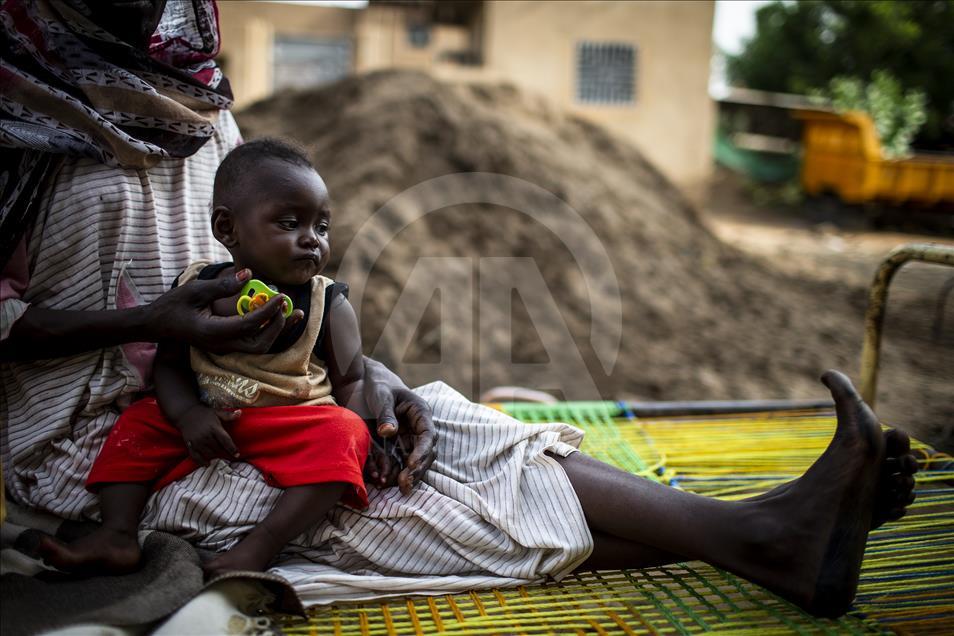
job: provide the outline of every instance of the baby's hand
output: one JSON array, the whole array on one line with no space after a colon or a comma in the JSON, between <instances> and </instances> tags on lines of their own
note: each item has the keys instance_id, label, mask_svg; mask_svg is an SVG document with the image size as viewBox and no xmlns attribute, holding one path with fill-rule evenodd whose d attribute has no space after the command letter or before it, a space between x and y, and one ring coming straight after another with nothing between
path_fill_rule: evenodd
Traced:
<instances>
[{"instance_id":1,"label":"baby's hand","mask_svg":"<svg viewBox=\"0 0 954 636\"><path fill-rule=\"evenodd\" d=\"M223 427L222 422L237 420L241 415L241 410L218 410L199 404L186 411L176 424L181 431L190 457L198 464L202 466L208 465L213 459L219 458L232 460L239 458L239 452L232 439Z\"/></svg>"},{"instance_id":2,"label":"baby's hand","mask_svg":"<svg viewBox=\"0 0 954 636\"><path fill-rule=\"evenodd\" d=\"M366 483L382 489L397 485L397 478L402 466L384 446L383 442L372 438L369 454L364 469L364 476Z\"/></svg>"}]
</instances>

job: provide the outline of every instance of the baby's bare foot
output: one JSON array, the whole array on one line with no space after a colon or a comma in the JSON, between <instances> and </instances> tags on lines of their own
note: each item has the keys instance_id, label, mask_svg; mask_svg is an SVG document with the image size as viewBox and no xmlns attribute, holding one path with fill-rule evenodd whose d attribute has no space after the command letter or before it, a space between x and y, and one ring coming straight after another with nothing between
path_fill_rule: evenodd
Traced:
<instances>
[{"instance_id":1,"label":"baby's bare foot","mask_svg":"<svg viewBox=\"0 0 954 636\"><path fill-rule=\"evenodd\" d=\"M137 569L141 556L141 551L136 534L112 529L101 526L90 534L69 543L64 543L51 536L42 537L37 548L44 562L66 572L70 572L93 575L129 573Z\"/></svg>"}]
</instances>

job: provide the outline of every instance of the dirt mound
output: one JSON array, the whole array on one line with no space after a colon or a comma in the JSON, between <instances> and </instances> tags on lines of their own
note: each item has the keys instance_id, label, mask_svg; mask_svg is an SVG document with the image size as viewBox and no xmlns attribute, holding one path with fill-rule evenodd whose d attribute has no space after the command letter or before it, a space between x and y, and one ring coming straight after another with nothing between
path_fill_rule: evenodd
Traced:
<instances>
[{"instance_id":1,"label":"dirt mound","mask_svg":"<svg viewBox=\"0 0 954 636\"><path fill-rule=\"evenodd\" d=\"M824 369L837 366L856 376L865 290L797 279L718 241L699 220L693 208L634 147L615 139L595 125L557 111L509 86L452 86L415 72L388 72L350 78L322 89L278 95L236 114L246 138L277 135L296 139L308 147L334 198L332 277L344 257L371 272L359 309L366 351L379 357L414 385L441 378L472 398L492 385L515 384L558 391L564 398L725 399L825 396L816 379ZM620 328L609 267L620 288L622 327L618 361L608 374L601 364L599 338ZM517 179L473 177L422 182L458 173L492 173ZM561 199L582 218L561 213ZM531 261L501 261L488 258L516 256ZM609 255L611 266L601 266L600 250ZM534 286L534 265L543 277ZM560 311L553 317L550 296ZM564 342L567 329L574 343Z\"/></svg>"}]
</instances>

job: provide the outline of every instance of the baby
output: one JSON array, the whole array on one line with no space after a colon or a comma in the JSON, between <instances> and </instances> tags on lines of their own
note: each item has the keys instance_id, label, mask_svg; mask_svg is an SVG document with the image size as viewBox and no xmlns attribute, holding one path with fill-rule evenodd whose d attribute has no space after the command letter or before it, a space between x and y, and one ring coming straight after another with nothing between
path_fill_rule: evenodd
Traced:
<instances>
[{"instance_id":1,"label":"baby","mask_svg":"<svg viewBox=\"0 0 954 636\"><path fill-rule=\"evenodd\" d=\"M346 297L347 287L320 275L329 260L330 207L326 186L305 155L294 146L266 138L241 145L226 156L215 176L212 221L213 236L230 251L233 263L193 262L175 283L237 275L242 279L257 278L283 294L270 302L296 307L267 354L214 354L174 342L160 342L154 372L156 397L139 400L122 413L93 465L86 487L99 495L103 523L96 531L67 545L48 537L39 546L45 561L63 570L120 573L136 569L141 558L136 530L148 495L217 458L245 461L259 469L269 484L285 489L272 512L237 545L205 565L210 575L232 570L263 570L289 541L323 519L338 501L356 508L367 508L367 494L362 474L371 438L363 416L337 405L347 404L364 411L362 396L363 360L356 316ZM211 309L216 315L236 315L238 296L217 301Z\"/></svg>"}]
</instances>

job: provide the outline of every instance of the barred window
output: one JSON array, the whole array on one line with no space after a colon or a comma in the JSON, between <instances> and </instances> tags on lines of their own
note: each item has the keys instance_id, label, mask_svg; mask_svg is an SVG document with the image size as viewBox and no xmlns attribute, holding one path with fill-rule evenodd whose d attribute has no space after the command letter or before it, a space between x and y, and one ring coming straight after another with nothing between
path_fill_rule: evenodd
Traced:
<instances>
[{"instance_id":1,"label":"barred window","mask_svg":"<svg viewBox=\"0 0 954 636\"><path fill-rule=\"evenodd\" d=\"M273 89L277 91L286 88L301 88L321 85L335 81L347 75L352 68L352 44L349 38L314 38L276 35L274 40L273 75Z\"/></svg>"},{"instance_id":2,"label":"barred window","mask_svg":"<svg viewBox=\"0 0 954 636\"><path fill-rule=\"evenodd\" d=\"M618 43L606 43L580 42L577 46L577 100L586 103L609 104L633 103L635 98L635 73L636 49L633 45Z\"/></svg>"},{"instance_id":3,"label":"barred window","mask_svg":"<svg viewBox=\"0 0 954 636\"><path fill-rule=\"evenodd\" d=\"M414 48L426 48L430 45L431 37L430 25L418 23L409 23L407 27L408 43Z\"/></svg>"}]
</instances>

